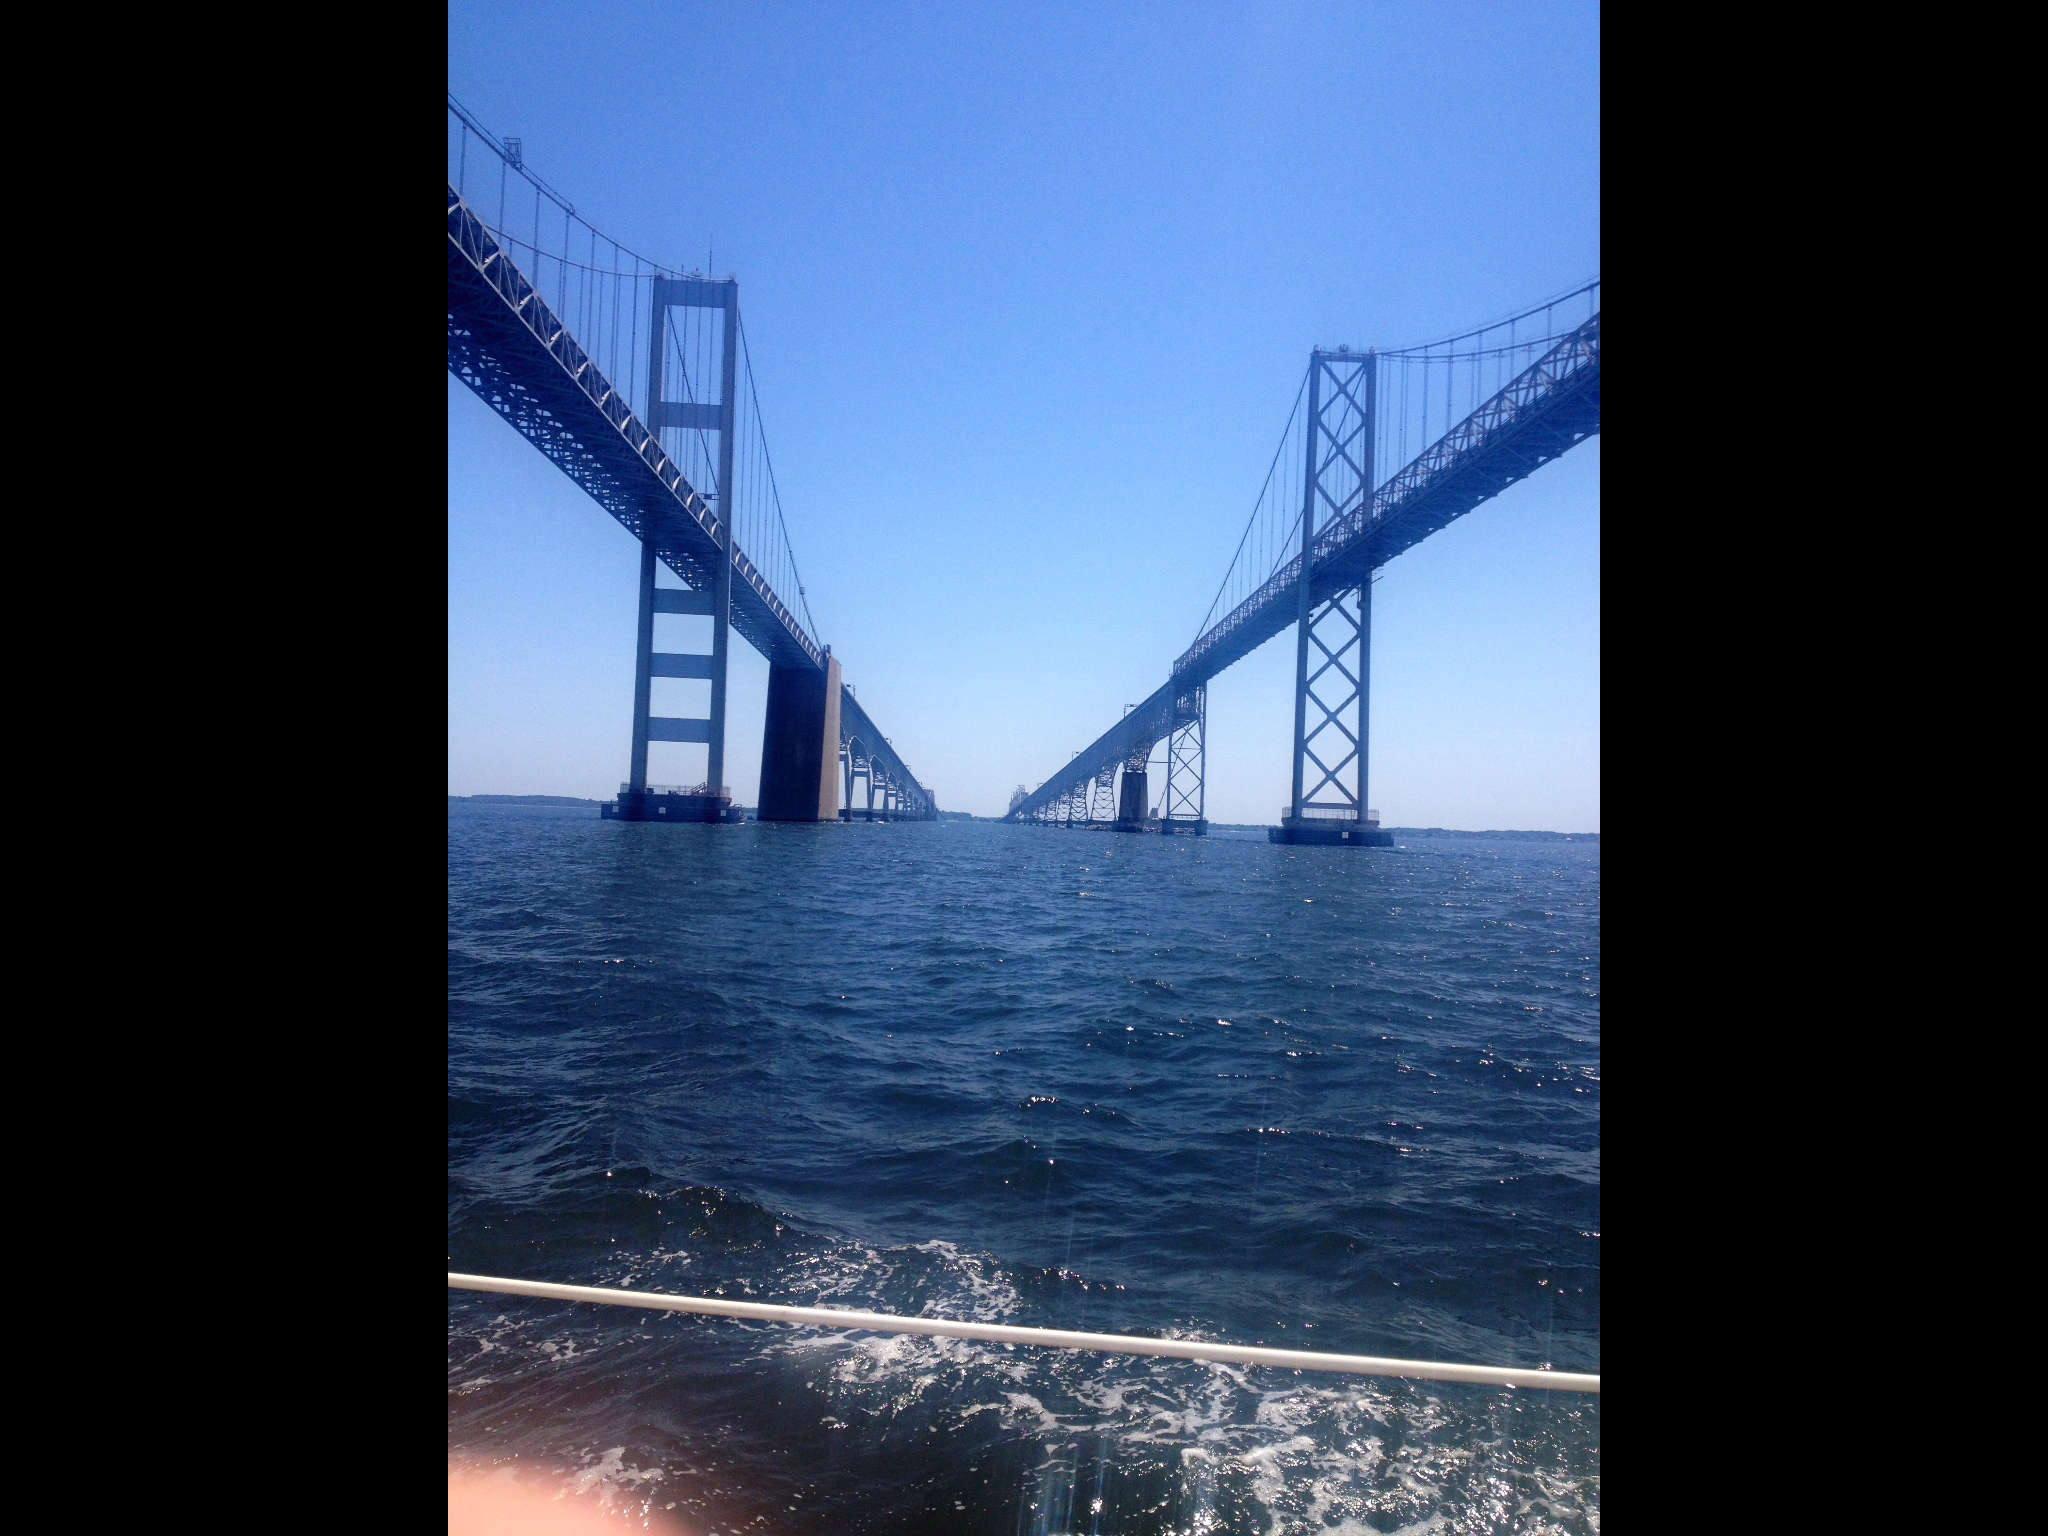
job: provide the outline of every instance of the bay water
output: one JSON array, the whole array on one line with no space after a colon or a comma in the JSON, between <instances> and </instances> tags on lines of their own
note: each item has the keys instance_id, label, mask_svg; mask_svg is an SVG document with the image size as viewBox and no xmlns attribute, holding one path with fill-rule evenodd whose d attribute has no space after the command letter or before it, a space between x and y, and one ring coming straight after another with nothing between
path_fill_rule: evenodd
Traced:
<instances>
[{"instance_id":1,"label":"bay water","mask_svg":"<svg viewBox=\"0 0 2048 1536\"><path fill-rule=\"evenodd\" d=\"M600 821L594 809L449 802L449 1269L520 1278L1307 1349L1598 1372L1600 1304L1599 842L1399 834L1396 849L1284 848L1250 832L1172 839L970 822L676 827ZM623 1528L713 1532L1589 1532L1599 1530L1598 1397L882 1336L449 1292L450 1458L611 1512Z\"/></svg>"}]
</instances>

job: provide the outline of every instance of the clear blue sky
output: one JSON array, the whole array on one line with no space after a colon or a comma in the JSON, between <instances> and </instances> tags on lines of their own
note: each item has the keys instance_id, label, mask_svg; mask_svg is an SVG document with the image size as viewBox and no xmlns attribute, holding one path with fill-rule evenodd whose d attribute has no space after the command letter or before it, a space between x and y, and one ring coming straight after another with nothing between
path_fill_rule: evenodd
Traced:
<instances>
[{"instance_id":1,"label":"clear blue sky","mask_svg":"<svg viewBox=\"0 0 2048 1536\"><path fill-rule=\"evenodd\" d=\"M944 808L998 814L1017 783L1037 784L1165 679L1223 576L1315 344L1389 347L1430 340L1568 289L1599 271L1598 8L1591 4L833 5L455 3L450 6L448 88L604 231L654 259L737 274L766 427L813 614L869 710ZM1599 440L1592 440L1388 565L1375 592L1371 800L1389 825L1599 829ZM610 795L628 767L637 555L631 537L453 378L449 378L449 792ZM1287 793L1293 658L1291 631L1217 679L1211 692L1209 812L1218 821L1273 822ZM767 665L735 638L727 779L748 804L755 795ZM657 744L652 778L701 778L703 748ZM657 712L701 713L701 683L663 682Z\"/></svg>"}]
</instances>

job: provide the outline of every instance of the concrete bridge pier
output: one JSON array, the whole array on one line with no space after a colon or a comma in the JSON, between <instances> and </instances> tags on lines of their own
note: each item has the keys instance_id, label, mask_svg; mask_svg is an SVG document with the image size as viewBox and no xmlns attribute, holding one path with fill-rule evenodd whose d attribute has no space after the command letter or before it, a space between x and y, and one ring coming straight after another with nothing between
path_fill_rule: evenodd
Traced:
<instances>
[{"instance_id":1,"label":"concrete bridge pier","mask_svg":"<svg viewBox=\"0 0 2048 1536\"><path fill-rule=\"evenodd\" d=\"M1148 830L1149 798L1149 781L1147 768L1126 766L1121 775L1120 798L1114 829L1120 832L1143 832Z\"/></svg>"},{"instance_id":2,"label":"concrete bridge pier","mask_svg":"<svg viewBox=\"0 0 2048 1536\"><path fill-rule=\"evenodd\" d=\"M764 734L757 818L762 821L838 821L841 667L827 648L824 668L771 666Z\"/></svg>"}]
</instances>

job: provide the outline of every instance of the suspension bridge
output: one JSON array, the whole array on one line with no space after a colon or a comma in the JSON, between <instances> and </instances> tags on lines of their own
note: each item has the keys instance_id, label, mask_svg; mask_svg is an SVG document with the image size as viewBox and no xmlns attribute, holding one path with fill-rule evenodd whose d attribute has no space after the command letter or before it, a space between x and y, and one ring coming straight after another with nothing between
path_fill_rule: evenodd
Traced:
<instances>
[{"instance_id":1,"label":"suspension bridge","mask_svg":"<svg viewBox=\"0 0 2048 1536\"><path fill-rule=\"evenodd\" d=\"M770 663L757 815L761 820L933 819L938 807L842 678L840 661L816 634L776 485L734 278L682 271L641 257L600 232L525 162L520 140L494 136L449 97L448 369L624 526L641 544L629 776L604 814L632 821L736 821L743 817L726 784L728 636L733 629ZM691 786L648 783L649 746L654 741L699 744L706 748L706 778ZM709 681L709 712L691 717L653 715L653 683L658 677ZM657 651L658 615L709 617L709 652ZM682 586L657 580L664 567Z\"/></svg>"},{"instance_id":2,"label":"suspension bridge","mask_svg":"<svg viewBox=\"0 0 2048 1536\"><path fill-rule=\"evenodd\" d=\"M842 679L840 660L817 638L776 486L735 280L663 266L603 235L525 162L519 139L498 139L449 98L449 369L623 525L641 546L629 776L605 814L631 820L739 820L725 776L729 632L735 629L771 666L757 815L763 820L935 819L938 807ZM1188 649L1171 664L1167 681L1033 791L1019 790L1004 819L1041 825L1204 834L1208 682L1291 625L1297 634L1291 795L1272 834L1277 841L1387 845L1367 797L1372 586L1385 563L1600 430L1599 279L1489 326L1397 351L1315 348L1235 556ZM648 783L651 742L702 743L707 776L689 787ZM655 678L708 680L709 712L698 718L653 715ZM709 652L656 651L656 619L663 613L711 618Z\"/></svg>"},{"instance_id":3,"label":"suspension bridge","mask_svg":"<svg viewBox=\"0 0 2048 1536\"><path fill-rule=\"evenodd\" d=\"M1172 663L1167 681L1037 788L1014 795L1006 820L1067 827L1204 835L1207 683L1216 675L1292 625L1297 632L1291 797L1269 835L1277 842L1389 846L1367 797L1372 586L1382 565L1600 430L1600 287L1598 278L1571 293L1473 331L1422 346L1389 351L1315 348L1234 559L1189 648ZM1156 806L1150 793L1154 757L1162 759L1163 782Z\"/></svg>"}]
</instances>

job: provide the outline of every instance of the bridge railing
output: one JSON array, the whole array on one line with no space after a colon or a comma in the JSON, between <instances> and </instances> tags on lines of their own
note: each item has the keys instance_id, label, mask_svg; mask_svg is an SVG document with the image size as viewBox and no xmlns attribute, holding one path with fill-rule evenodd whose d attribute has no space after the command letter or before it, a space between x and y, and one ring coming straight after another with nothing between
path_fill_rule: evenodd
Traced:
<instances>
[{"instance_id":1,"label":"bridge railing","mask_svg":"<svg viewBox=\"0 0 2048 1536\"><path fill-rule=\"evenodd\" d=\"M1245 1366L1510 1386L1515 1388L1599 1394L1600 1374L1554 1372L1545 1367L1494 1366L1293 1350L1155 1335L1112 1335L936 1317L877 1313L851 1309L797 1306L528 1280L448 1271L448 1288L568 1302L618 1306L809 1327L955 1338L1119 1355L1216 1361Z\"/></svg>"}]
</instances>

